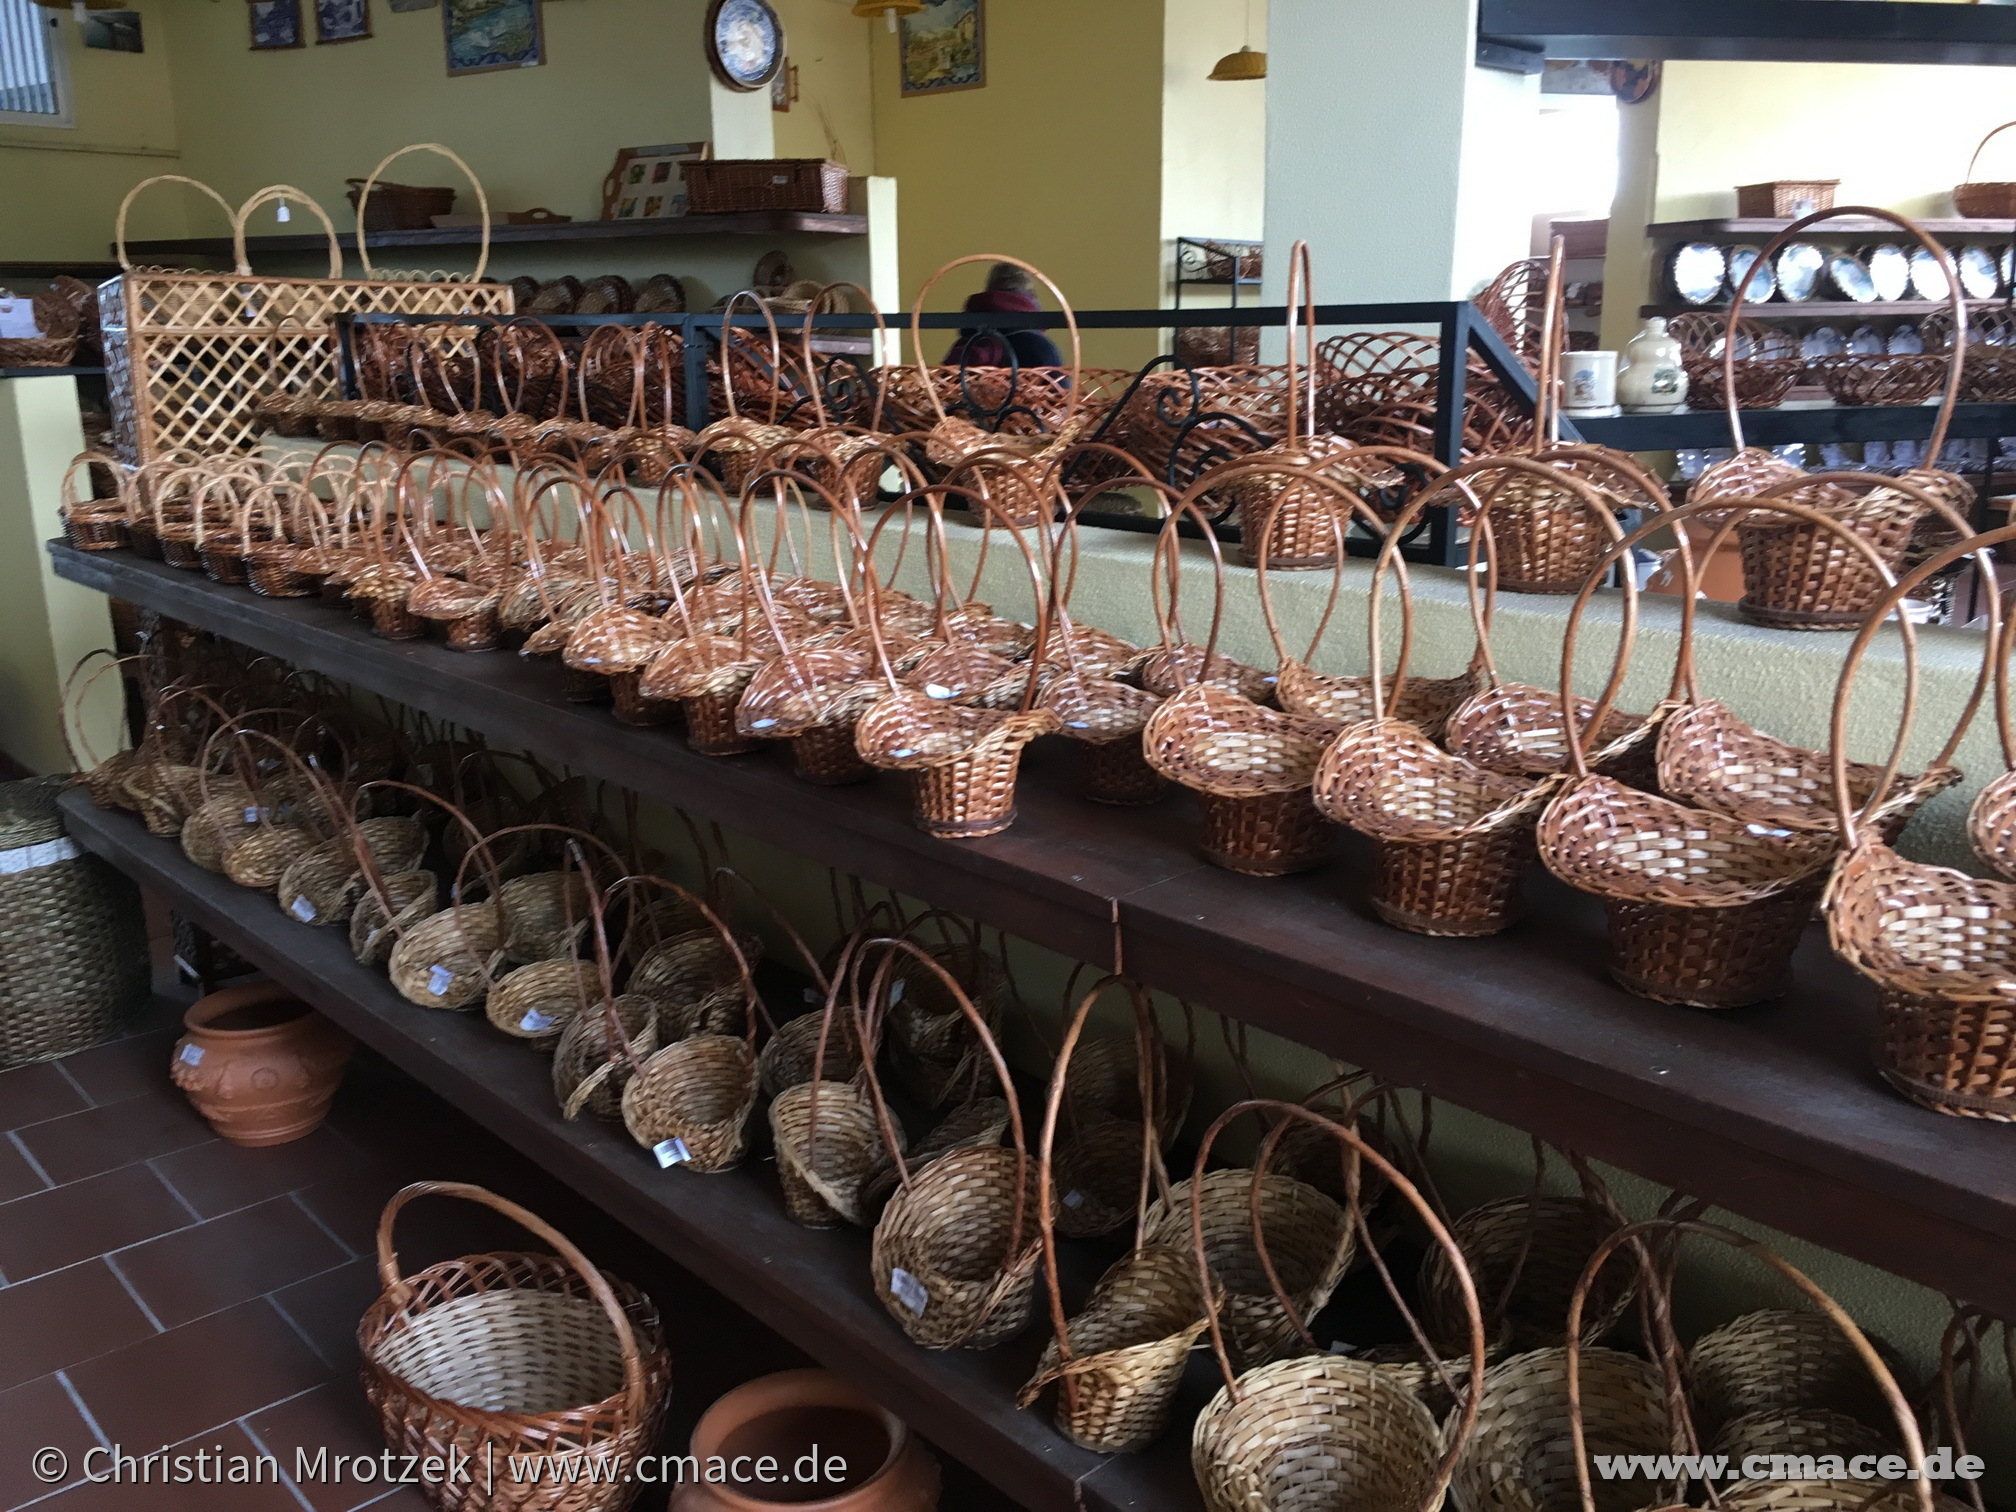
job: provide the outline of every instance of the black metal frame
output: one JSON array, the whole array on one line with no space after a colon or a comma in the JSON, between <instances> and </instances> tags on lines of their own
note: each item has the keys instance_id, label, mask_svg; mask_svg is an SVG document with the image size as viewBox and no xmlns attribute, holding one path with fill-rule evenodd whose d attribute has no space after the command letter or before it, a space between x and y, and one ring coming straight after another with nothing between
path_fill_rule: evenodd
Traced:
<instances>
[{"instance_id":1,"label":"black metal frame","mask_svg":"<svg viewBox=\"0 0 2016 1512\"><path fill-rule=\"evenodd\" d=\"M1531 407L1538 393L1535 378L1492 326L1466 300L1315 306L1314 326L1381 329L1434 326L1439 334L1437 388L1431 446L1435 459L1453 466L1461 457L1470 355L1476 355L1509 393ZM449 324L482 328L534 321L558 328L655 325L679 332L683 340L688 427L699 431L709 420L705 362L710 348L718 348L727 329L769 332L772 323L760 314L494 315L344 314L337 322L345 393L358 394L351 332L356 324ZM1289 314L1284 306L1237 309L1092 310L1074 313L1079 330L1152 330L1195 326L1283 328ZM1053 330L1068 326L1062 313L933 312L916 322L924 331ZM1459 567L1465 555L1451 510L1430 510L1424 527L1404 553L1410 560ZM872 314L834 313L813 316L814 336L889 330L901 336L911 324L900 317L881 325ZM1191 413L1178 422L1178 452L1186 436L1208 427L1243 429L1252 440L1272 442L1239 417L1205 410L1195 398ZM1160 521L1088 510L1079 518L1087 525L1139 531L1159 531ZM1152 374L1174 363L1174 358L1158 357L1137 373L1128 397ZM1378 541L1357 531L1349 545L1355 554L1376 554ZM775 321L779 334L793 338L805 330L802 316ZM976 417L998 424L1014 410L972 407ZM1238 541L1237 527L1214 521L1213 532L1226 541ZM1187 521L1179 527L1186 536L1198 533Z\"/></svg>"}]
</instances>

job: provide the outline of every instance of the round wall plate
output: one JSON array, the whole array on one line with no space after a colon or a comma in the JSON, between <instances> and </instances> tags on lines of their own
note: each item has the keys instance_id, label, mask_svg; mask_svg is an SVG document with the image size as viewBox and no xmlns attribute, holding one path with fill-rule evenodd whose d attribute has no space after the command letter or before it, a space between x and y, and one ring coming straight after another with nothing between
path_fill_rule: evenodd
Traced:
<instances>
[{"instance_id":1,"label":"round wall plate","mask_svg":"<svg viewBox=\"0 0 2016 1512\"><path fill-rule=\"evenodd\" d=\"M1950 285L1938 259L1928 248L1918 247L1910 253L1913 290L1918 298L1934 301L1944 301L1950 297Z\"/></svg>"},{"instance_id":2,"label":"round wall plate","mask_svg":"<svg viewBox=\"0 0 2016 1512\"><path fill-rule=\"evenodd\" d=\"M1921 354L1924 350L1923 334L1917 322L1906 321L1899 324L1889 335L1887 349L1890 354Z\"/></svg>"},{"instance_id":3,"label":"round wall plate","mask_svg":"<svg viewBox=\"0 0 2016 1512\"><path fill-rule=\"evenodd\" d=\"M1969 299L1990 300L1999 292L2001 277L1996 258L1989 248L1978 245L1970 245L1961 249L1957 258L1957 266L1963 294Z\"/></svg>"},{"instance_id":4,"label":"round wall plate","mask_svg":"<svg viewBox=\"0 0 2016 1512\"><path fill-rule=\"evenodd\" d=\"M1864 303L1875 302L1878 298L1877 289L1868 268L1860 258L1849 252L1836 252L1827 259L1827 266L1829 275L1838 292L1847 300Z\"/></svg>"},{"instance_id":5,"label":"round wall plate","mask_svg":"<svg viewBox=\"0 0 2016 1512\"><path fill-rule=\"evenodd\" d=\"M1727 249L1727 281L1732 290L1741 289L1745 304L1768 302L1777 291L1777 281L1771 265L1763 261L1761 247L1738 245Z\"/></svg>"},{"instance_id":6,"label":"round wall plate","mask_svg":"<svg viewBox=\"0 0 2016 1512\"><path fill-rule=\"evenodd\" d=\"M1785 300L1799 302L1810 300L1818 289L1825 267L1825 255L1814 244L1794 242L1781 249L1777 257L1775 270L1779 292Z\"/></svg>"},{"instance_id":7,"label":"round wall plate","mask_svg":"<svg viewBox=\"0 0 2016 1512\"><path fill-rule=\"evenodd\" d=\"M1863 325L1850 332L1847 343L1847 352L1851 355L1881 355L1886 351L1886 345L1883 337L1873 326Z\"/></svg>"},{"instance_id":8,"label":"round wall plate","mask_svg":"<svg viewBox=\"0 0 2016 1512\"><path fill-rule=\"evenodd\" d=\"M1830 325L1822 325L1813 328L1805 333L1801 341L1801 356L1809 361L1817 359L1843 355L1847 348L1847 340L1839 329Z\"/></svg>"},{"instance_id":9,"label":"round wall plate","mask_svg":"<svg viewBox=\"0 0 2016 1512\"><path fill-rule=\"evenodd\" d=\"M705 45L711 67L725 85L740 92L754 92L768 86L785 64L785 38L782 22L767 0L712 0L705 23Z\"/></svg>"},{"instance_id":10,"label":"round wall plate","mask_svg":"<svg viewBox=\"0 0 2016 1512\"><path fill-rule=\"evenodd\" d=\"M1727 258L1722 248L1711 243L1695 242L1678 246L1669 257L1667 270L1669 283L1677 297L1688 304L1702 306L1715 302L1723 294L1728 270Z\"/></svg>"},{"instance_id":11,"label":"round wall plate","mask_svg":"<svg viewBox=\"0 0 2016 1512\"><path fill-rule=\"evenodd\" d=\"M1874 245L1864 249L1861 256L1881 302L1899 302L1908 298L1910 289L1910 257L1904 248L1893 243Z\"/></svg>"}]
</instances>

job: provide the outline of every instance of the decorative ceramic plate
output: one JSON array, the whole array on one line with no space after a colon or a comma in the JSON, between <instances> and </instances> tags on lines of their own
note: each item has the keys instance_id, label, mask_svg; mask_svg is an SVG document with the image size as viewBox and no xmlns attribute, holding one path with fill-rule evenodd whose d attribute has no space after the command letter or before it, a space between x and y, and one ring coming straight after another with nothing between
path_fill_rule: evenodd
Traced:
<instances>
[{"instance_id":1,"label":"decorative ceramic plate","mask_svg":"<svg viewBox=\"0 0 2016 1512\"><path fill-rule=\"evenodd\" d=\"M1801 340L1801 356L1808 361L1843 355L1847 348L1847 341L1840 329L1827 325L1820 325L1806 332Z\"/></svg>"},{"instance_id":2,"label":"decorative ceramic plate","mask_svg":"<svg viewBox=\"0 0 2016 1512\"><path fill-rule=\"evenodd\" d=\"M1780 251L1776 260L1776 279L1781 296L1788 301L1805 301L1812 298L1818 287L1825 268L1825 256L1818 247L1809 243L1790 243Z\"/></svg>"},{"instance_id":3,"label":"decorative ceramic plate","mask_svg":"<svg viewBox=\"0 0 2016 1512\"><path fill-rule=\"evenodd\" d=\"M2016 245L2002 244L1996 251L1996 258L2002 283L2006 286L2016 285Z\"/></svg>"},{"instance_id":4,"label":"decorative ceramic plate","mask_svg":"<svg viewBox=\"0 0 2016 1512\"><path fill-rule=\"evenodd\" d=\"M1950 291L1947 278L1938 260L1929 249L1918 247L1911 252L1912 285L1917 298L1941 302L1949 297Z\"/></svg>"},{"instance_id":5,"label":"decorative ceramic plate","mask_svg":"<svg viewBox=\"0 0 2016 1512\"><path fill-rule=\"evenodd\" d=\"M1962 248L1957 258L1958 272L1963 292L1966 297L1977 300L1992 300L2000 290L2001 278L1996 258L1988 248L1976 244Z\"/></svg>"},{"instance_id":6,"label":"decorative ceramic plate","mask_svg":"<svg viewBox=\"0 0 2016 1512\"><path fill-rule=\"evenodd\" d=\"M1763 262L1761 248L1743 245L1729 248L1727 255L1728 282L1732 290L1742 288L1745 304L1768 302L1777 290L1777 282L1770 264Z\"/></svg>"},{"instance_id":7,"label":"decorative ceramic plate","mask_svg":"<svg viewBox=\"0 0 2016 1512\"><path fill-rule=\"evenodd\" d=\"M1850 355L1881 355L1887 350L1882 335L1871 326L1863 325L1855 329L1848 337L1847 350Z\"/></svg>"},{"instance_id":8,"label":"decorative ceramic plate","mask_svg":"<svg viewBox=\"0 0 2016 1512\"><path fill-rule=\"evenodd\" d=\"M769 86L785 62L785 42L783 25L767 0L713 0L707 16L705 33L709 60L717 76L733 90L753 92Z\"/></svg>"},{"instance_id":9,"label":"decorative ceramic plate","mask_svg":"<svg viewBox=\"0 0 2016 1512\"><path fill-rule=\"evenodd\" d=\"M1678 297L1688 304L1703 306L1715 302L1723 294L1728 268L1727 259L1721 247L1708 243L1697 242L1680 245L1671 255L1668 264L1669 283Z\"/></svg>"},{"instance_id":10,"label":"decorative ceramic plate","mask_svg":"<svg viewBox=\"0 0 2016 1512\"><path fill-rule=\"evenodd\" d=\"M1908 298L1910 286L1910 257L1903 247L1894 244L1877 244L1864 249L1861 255L1880 301L1897 302Z\"/></svg>"},{"instance_id":11,"label":"decorative ceramic plate","mask_svg":"<svg viewBox=\"0 0 2016 1512\"><path fill-rule=\"evenodd\" d=\"M1889 335L1887 349L1890 354L1918 354L1924 351L1923 335L1916 322L1906 321L1898 325Z\"/></svg>"},{"instance_id":12,"label":"decorative ceramic plate","mask_svg":"<svg viewBox=\"0 0 2016 1512\"><path fill-rule=\"evenodd\" d=\"M1878 298L1878 291L1868 268L1859 257L1847 252L1836 252L1827 259L1828 273L1836 289L1844 299L1856 302L1875 302Z\"/></svg>"}]
</instances>

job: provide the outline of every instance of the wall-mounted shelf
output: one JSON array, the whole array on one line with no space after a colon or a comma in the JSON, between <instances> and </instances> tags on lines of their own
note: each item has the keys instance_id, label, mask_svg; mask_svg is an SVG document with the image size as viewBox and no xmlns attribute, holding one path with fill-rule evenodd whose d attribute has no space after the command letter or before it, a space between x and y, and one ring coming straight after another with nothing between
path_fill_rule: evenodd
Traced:
<instances>
[{"instance_id":1,"label":"wall-mounted shelf","mask_svg":"<svg viewBox=\"0 0 2016 1512\"><path fill-rule=\"evenodd\" d=\"M103 376L106 370L101 366L73 366L51 367L32 366L22 367L0 368L0 379L49 377L56 376Z\"/></svg>"},{"instance_id":2,"label":"wall-mounted shelf","mask_svg":"<svg viewBox=\"0 0 2016 1512\"><path fill-rule=\"evenodd\" d=\"M869 228L867 216L758 210L754 212L621 221L582 221L526 226L498 225L491 229L492 246L658 239L718 235L816 234L838 236L865 236ZM369 233L370 248L478 246L481 240L479 227L460 226ZM230 238L216 237L129 242L128 254L141 257L228 256L232 250ZM247 248L252 253L323 252L328 242L322 235L274 235L248 237ZM357 249L355 232L338 235L343 251L354 254Z\"/></svg>"},{"instance_id":3,"label":"wall-mounted shelf","mask_svg":"<svg viewBox=\"0 0 2016 1512\"><path fill-rule=\"evenodd\" d=\"M1807 406L1792 405L1743 411L1745 439L1749 445L1817 444L1928 439L1938 411L1935 404L1900 406L1842 406L1823 404ZM1635 452L1724 447L1731 443L1726 410L1688 410L1670 415L1628 415L1606 418L1575 417L1573 423L1585 441ZM2016 435L2016 404L1964 404L1957 407L1949 435L1956 439Z\"/></svg>"},{"instance_id":4,"label":"wall-mounted shelf","mask_svg":"<svg viewBox=\"0 0 2016 1512\"><path fill-rule=\"evenodd\" d=\"M2016 66L2016 10L1986 5L1879 0L1482 0L1478 20L1479 41L1536 58L1825 62Z\"/></svg>"},{"instance_id":5,"label":"wall-mounted shelf","mask_svg":"<svg viewBox=\"0 0 2016 1512\"><path fill-rule=\"evenodd\" d=\"M1819 301L1773 301L1746 303L1742 312L1744 318L1771 319L1834 318L1922 316L1950 309L1948 302L1921 300L1887 302ZM1676 302L1641 306L1640 316L1672 317L1680 314L1705 313L1727 316L1728 304L1700 306ZM1976 310L2001 306L2004 300L1968 300L1969 309Z\"/></svg>"},{"instance_id":6,"label":"wall-mounted shelf","mask_svg":"<svg viewBox=\"0 0 2016 1512\"><path fill-rule=\"evenodd\" d=\"M990 923L1074 959L1109 963L1121 949L1128 969L1152 985L1916 1281L2016 1316L2016 1167L2004 1128L1924 1112L1890 1093L1871 1069L1872 991L1812 933L1796 961L1796 986L1780 1001L1711 1016L1649 1003L1605 981L1603 914L1593 901L1540 878L1531 901L1536 925L1482 941L1423 940L1376 923L1363 905L1364 857L1304 877L1258 882L1208 866L1191 846L1198 821L1181 798L1143 810L1101 810L1074 797L1070 751L1033 746L1019 791L1020 821L1000 837L961 843L932 840L911 826L906 787L889 776L853 789L810 788L770 756L714 761L694 755L671 732L627 729L599 710L567 703L550 668L505 655L460 655L427 643L389 643L316 601L266 599L124 553L83 553L52 543L57 574L641 793L678 793L683 807L794 854Z\"/></svg>"},{"instance_id":7,"label":"wall-mounted shelf","mask_svg":"<svg viewBox=\"0 0 2016 1512\"><path fill-rule=\"evenodd\" d=\"M1734 218L1655 223L1647 227L1647 235L1656 240L1712 240L1724 237L1772 238L1795 223L1790 219ZM1877 236L1909 242L1908 234L1889 221L1858 217L1820 222L1800 234L1815 240ZM1948 219L1920 219L1917 223L1933 236L1994 236L2016 240L2016 220ZM1847 3L1847 0L1828 0L1828 3Z\"/></svg>"}]
</instances>

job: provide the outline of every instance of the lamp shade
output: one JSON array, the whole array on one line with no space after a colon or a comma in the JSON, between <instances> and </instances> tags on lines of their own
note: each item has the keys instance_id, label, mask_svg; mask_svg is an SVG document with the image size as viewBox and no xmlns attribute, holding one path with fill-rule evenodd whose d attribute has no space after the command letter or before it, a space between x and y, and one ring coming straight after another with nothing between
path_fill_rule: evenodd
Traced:
<instances>
[{"instance_id":1,"label":"lamp shade","mask_svg":"<svg viewBox=\"0 0 2016 1512\"><path fill-rule=\"evenodd\" d=\"M1256 51L1249 46L1221 58L1208 76L1213 81L1237 81L1260 80L1267 78L1267 54Z\"/></svg>"},{"instance_id":2,"label":"lamp shade","mask_svg":"<svg viewBox=\"0 0 2016 1512\"><path fill-rule=\"evenodd\" d=\"M851 11L855 16L869 19L885 15L891 18L916 14L925 8L921 0L856 0Z\"/></svg>"}]
</instances>

